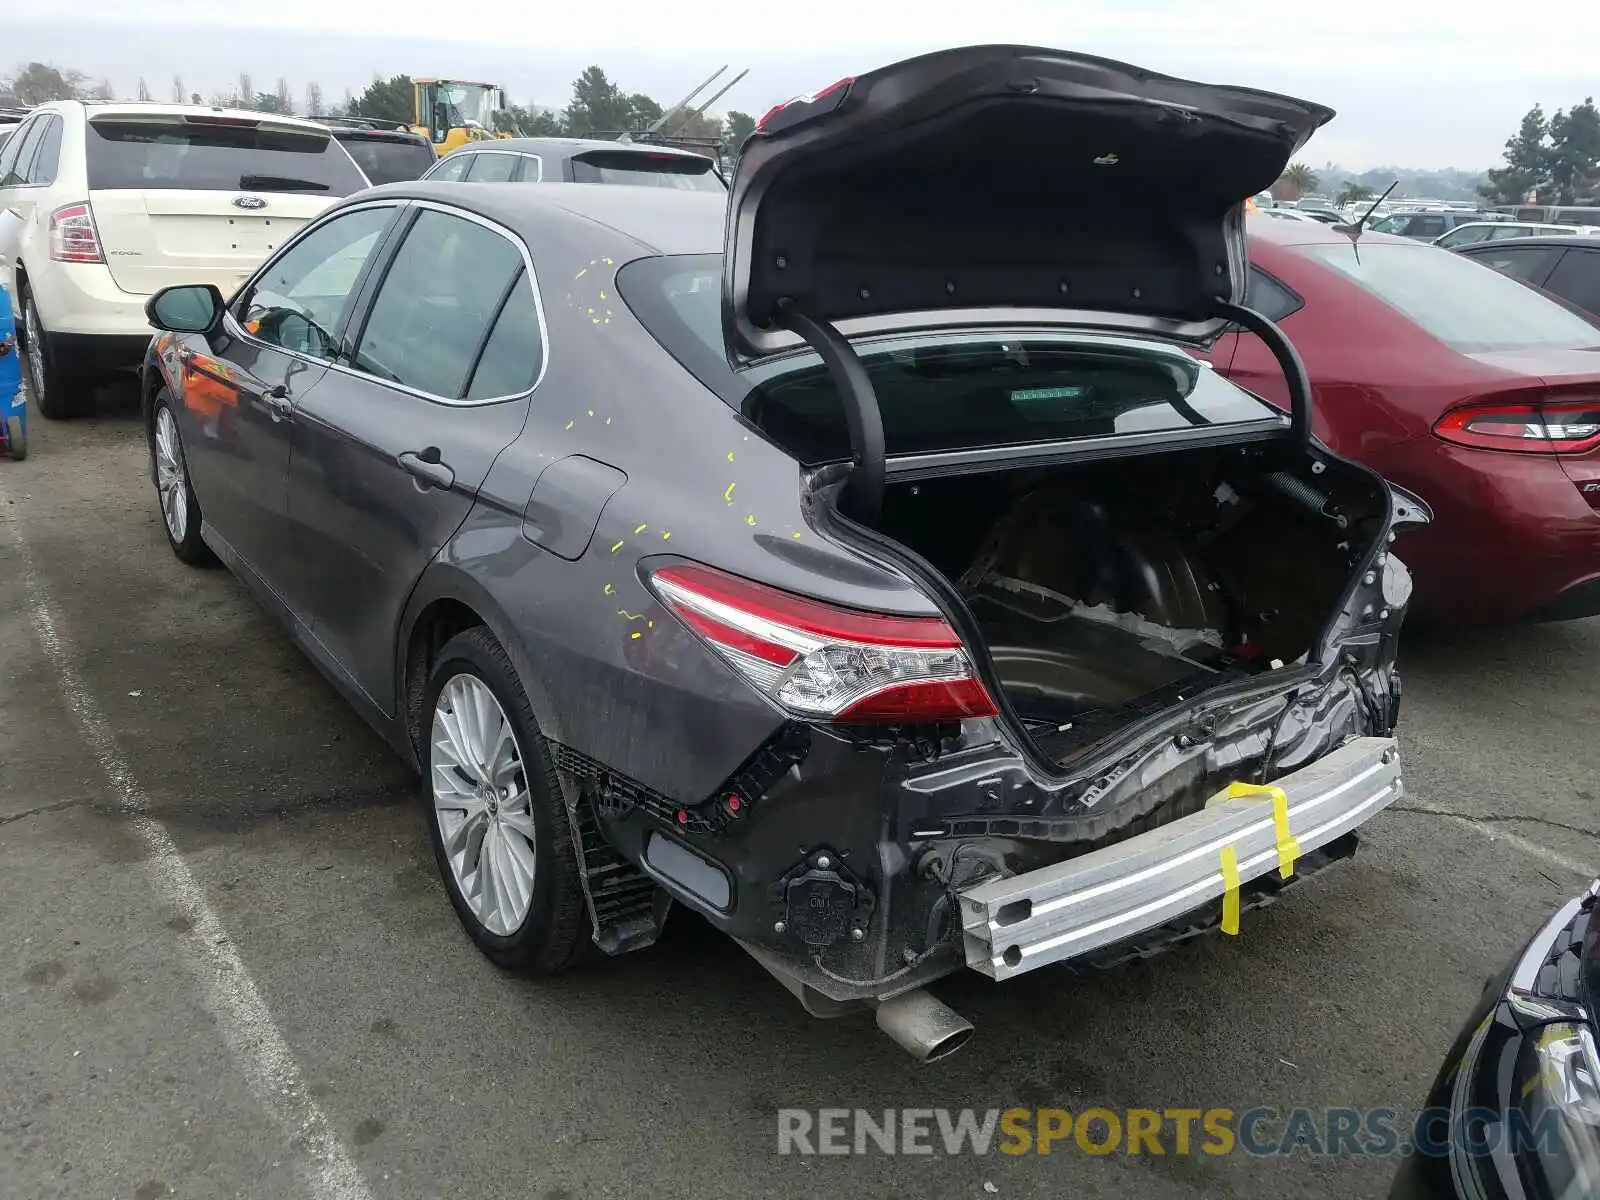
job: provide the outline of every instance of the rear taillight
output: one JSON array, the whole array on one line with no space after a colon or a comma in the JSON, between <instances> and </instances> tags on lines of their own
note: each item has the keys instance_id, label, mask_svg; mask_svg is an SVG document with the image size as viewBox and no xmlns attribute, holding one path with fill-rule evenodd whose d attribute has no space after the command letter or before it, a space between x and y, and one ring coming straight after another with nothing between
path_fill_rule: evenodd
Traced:
<instances>
[{"instance_id":1,"label":"rear taillight","mask_svg":"<svg viewBox=\"0 0 1600 1200\"><path fill-rule=\"evenodd\" d=\"M954 630L942 618L897 616L831 606L697 565L681 564L654 571L650 582L663 603L732 667L749 684L795 718L842 723L920 723L995 715L997 710Z\"/></svg>"},{"instance_id":2,"label":"rear taillight","mask_svg":"<svg viewBox=\"0 0 1600 1200\"><path fill-rule=\"evenodd\" d=\"M84 263L101 263L104 259L91 213L87 204L72 204L58 208L51 213L48 226L49 256L54 261Z\"/></svg>"},{"instance_id":3,"label":"rear taillight","mask_svg":"<svg viewBox=\"0 0 1600 1200\"><path fill-rule=\"evenodd\" d=\"M1445 413L1434 426L1434 433L1444 440L1469 447L1541 454L1583 453L1600 445L1600 400L1560 400L1539 404L1517 403L1487 403L1467 405Z\"/></svg>"},{"instance_id":4,"label":"rear taillight","mask_svg":"<svg viewBox=\"0 0 1600 1200\"><path fill-rule=\"evenodd\" d=\"M772 107L757 121L756 132L762 134L772 133L833 110L844 100L846 94L855 81L854 77L845 77L816 92L793 98Z\"/></svg>"}]
</instances>

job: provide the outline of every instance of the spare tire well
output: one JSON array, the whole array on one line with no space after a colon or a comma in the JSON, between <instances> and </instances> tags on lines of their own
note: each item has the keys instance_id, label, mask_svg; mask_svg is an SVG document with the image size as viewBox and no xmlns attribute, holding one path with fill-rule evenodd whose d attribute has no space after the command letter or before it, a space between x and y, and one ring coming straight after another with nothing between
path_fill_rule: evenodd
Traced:
<instances>
[{"instance_id":1,"label":"spare tire well","mask_svg":"<svg viewBox=\"0 0 1600 1200\"><path fill-rule=\"evenodd\" d=\"M441 649L455 636L467 630L488 623L466 603L450 598L441 598L430 602L418 616L411 630L405 658L402 692L405 708L406 727L420 766L425 764L423 720L429 675Z\"/></svg>"}]
</instances>

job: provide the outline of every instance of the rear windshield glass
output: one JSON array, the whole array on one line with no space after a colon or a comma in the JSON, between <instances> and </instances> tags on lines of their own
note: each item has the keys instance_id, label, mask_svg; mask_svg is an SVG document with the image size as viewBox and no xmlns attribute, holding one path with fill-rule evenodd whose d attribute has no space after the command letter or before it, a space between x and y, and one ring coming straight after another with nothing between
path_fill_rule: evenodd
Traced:
<instances>
[{"instance_id":1,"label":"rear windshield glass","mask_svg":"<svg viewBox=\"0 0 1600 1200\"><path fill-rule=\"evenodd\" d=\"M435 156L429 147L414 141L362 136L341 140L346 150L374 186L390 183L417 180L434 164Z\"/></svg>"},{"instance_id":2,"label":"rear windshield glass","mask_svg":"<svg viewBox=\"0 0 1600 1200\"><path fill-rule=\"evenodd\" d=\"M726 186L713 170L711 161L697 156L658 154L635 151L594 151L573 157L571 166L574 182L653 186L695 191L724 191Z\"/></svg>"},{"instance_id":3,"label":"rear windshield glass","mask_svg":"<svg viewBox=\"0 0 1600 1200\"><path fill-rule=\"evenodd\" d=\"M875 387L882 413L887 453L894 455L1182 429L1275 418L1276 412L1175 348L1121 339L1032 330L1015 332L951 332L876 339L856 346ZM673 356L727 402L807 463L848 457L849 446L842 405L828 373L814 354L802 353L736 373L727 364L722 344L720 255L658 257L636 261L619 272L618 286L630 308Z\"/></svg>"},{"instance_id":4,"label":"rear windshield glass","mask_svg":"<svg viewBox=\"0 0 1600 1200\"><path fill-rule=\"evenodd\" d=\"M238 190L310 193L338 197L363 189L367 185L342 147L325 133L264 129L252 125L208 124L180 121L100 119L89 123L87 154L88 181L90 190Z\"/></svg>"},{"instance_id":5,"label":"rear windshield glass","mask_svg":"<svg viewBox=\"0 0 1600 1200\"><path fill-rule=\"evenodd\" d=\"M1374 244L1329 244L1304 247L1302 251L1338 271L1416 323L1437 340L1466 354L1545 347L1585 348L1600 345L1600 328L1535 290L1463 255L1429 245Z\"/></svg>"}]
</instances>

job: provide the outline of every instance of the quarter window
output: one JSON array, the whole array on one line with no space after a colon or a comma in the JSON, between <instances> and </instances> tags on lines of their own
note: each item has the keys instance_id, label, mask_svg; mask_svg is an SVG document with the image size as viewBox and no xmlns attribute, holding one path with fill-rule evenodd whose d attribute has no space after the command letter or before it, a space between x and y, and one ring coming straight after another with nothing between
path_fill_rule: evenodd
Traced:
<instances>
[{"instance_id":1,"label":"quarter window","mask_svg":"<svg viewBox=\"0 0 1600 1200\"><path fill-rule=\"evenodd\" d=\"M354 366L375 376L433 396L454 399L463 397L486 338L524 265L520 252L507 238L474 221L432 209L421 210L400 247L373 302L355 355Z\"/></svg>"},{"instance_id":2,"label":"quarter window","mask_svg":"<svg viewBox=\"0 0 1600 1200\"><path fill-rule=\"evenodd\" d=\"M24 162L20 164L20 172L24 176L21 182L31 186L47 186L54 183L57 176L64 123L60 117L48 116L43 119L43 131L37 142L37 150L32 156L31 164Z\"/></svg>"},{"instance_id":3,"label":"quarter window","mask_svg":"<svg viewBox=\"0 0 1600 1200\"><path fill-rule=\"evenodd\" d=\"M330 361L336 354L335 337L346 316L365 267L393 214L392 206L362 208L334 218L291 246L257 279L246 300L240 322L251 335L278 348Z\"/></svg>"},{"instance_id":4,"label":"quarter window","mask_svg":"<svg viewBox=\"0 0 1600 1200\"><path fill-rule=\"evenodd\" d=\"M1256 267L1250 267L1248 277L1245 304L1274 322L1280 321L1302 307L1305 301Z\"/></svg>"}]
</instances>

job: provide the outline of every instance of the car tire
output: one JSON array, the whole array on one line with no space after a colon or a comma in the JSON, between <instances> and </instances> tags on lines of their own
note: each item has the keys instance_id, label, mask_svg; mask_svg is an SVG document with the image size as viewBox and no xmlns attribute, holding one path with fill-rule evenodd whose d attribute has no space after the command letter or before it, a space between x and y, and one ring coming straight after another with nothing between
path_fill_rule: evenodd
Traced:
<instances>
[{"instance_id":1,"label":"car tire","mask_svg":"<svg viewBox=\"0 0 1600 1200\"><path fill-rule=\"evenodd\" d=\"M201 510L189 477L171 394L164 388L158 393L151 415L150 449L159 510L168 542L178 559L191 566L209 565L216 560L201 535Z\"/></svg>"},{"instance_id":2,"label":"car tire","mask_svg":"<svg viewBox=\"0 0 1600 1200\"><path fill-rule=\"evenodd\" d=\"M6 444L9 455L13 461L23 461L27 455L27 445L25 429L23 418L19 415L6 418Z\"/></svg>"},{"instance_id":3,"label":"car tire","mask_svg":"<svg viewBox=\"0 0 1600 1200\"><path fill-rule=\"evenodd\" d=\"M418 741L424 770L423 799L437 865L459 919L483 954L502 968L533 974L556 974L584 958L591 943L591 927L568 816L553 764L522 685L506 651L487 629L480 625L447 641L430 673Z\"/></svg>"},{"instance_id":4,"label":"car tire","mask_svg":"<svg viewBox=\"0 0 1600 1200\"><path fill-rule=\"evenodd\" d=\"M28 360L30 400L42 418L53 420L69 419L81 414L81 399L70 388L70 383L59 369L49 344L49 339L30 291L24 286L21 292L23 308L23 342Z\"/></svg>"}]
</instances>

